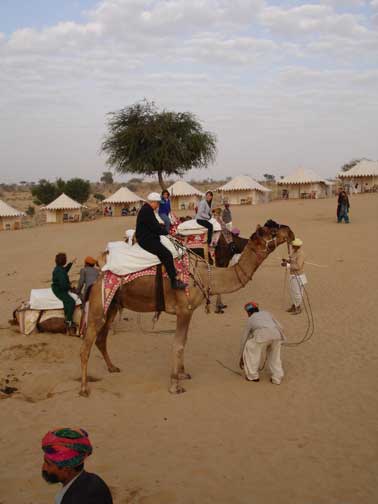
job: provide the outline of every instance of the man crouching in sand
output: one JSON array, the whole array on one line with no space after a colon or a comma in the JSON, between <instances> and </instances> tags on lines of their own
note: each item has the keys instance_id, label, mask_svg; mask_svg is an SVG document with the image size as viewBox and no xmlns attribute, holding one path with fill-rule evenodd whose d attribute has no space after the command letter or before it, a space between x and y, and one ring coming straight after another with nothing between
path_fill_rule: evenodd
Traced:
<instances>
[{"instance_id":1,"label":"man crouching in sand","mask_svg":"<svg viewBox=\"0 0 378 504\"><path fill-rule=\"evenodd\" d=\"M55 498L55 504L112 504L113 502L109 488L101 478L95 474L87 473L84 469L84 461L92 452L92 447L87 433L82 429L61 428L49 432L45 435L42 441L42 449L44 452L44 462L42 468L42 477L49 483L61 483L62 487Z\"/></svg>"},{"instance_id":2,"label":"man crouching in sand","mask_svg":"<svg viewBox=\"0 0 378 504\"><path fill-rule=\"evenodd\" d=\"M241 340L241 348L240 367L244 370L246 381L259 382L259 371L261 359L264 349L267 353L267 364L271 374L271 382L279 386L284 376L280 355L282 342L286 340L282 327L272 316L268 311L260 311L257 303L251 301L244 306L248 316L248 320L243 334Z\"/></svg>"}]
</instances>

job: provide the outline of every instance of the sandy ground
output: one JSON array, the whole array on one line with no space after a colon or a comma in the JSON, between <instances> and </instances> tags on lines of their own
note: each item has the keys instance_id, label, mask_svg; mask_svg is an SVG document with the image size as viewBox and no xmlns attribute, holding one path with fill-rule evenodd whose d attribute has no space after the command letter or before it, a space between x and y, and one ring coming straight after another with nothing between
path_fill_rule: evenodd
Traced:
<instances>
[{"instance_id":1,"label":"sandy ground","mask_svg":"<svg viewBox=\"0 0 378 504\"><path fill-rule=\"evenodd\" d=\"M6 322L19 300L27 298L30 288L48 287L55 253L62 250L81 259L88 254L97 254L108 240L119 239L130 220L110 219L78 224L54 225L0 234L0 379L8 378L21 392L0 402L0 504L51 503L58 488L46 485L40 476L41 460L40 439L49 428L66 425L81 426L88 430L94 446L94 452L87 462L87 469L101 475L112 488L115 503L166 504L214 503L307 504L372 504L377 502L378 480L377 445L377 363L377 231L378 197L374 194L351 197L351 225L335 224L335 200L273 202L267 205L234 209L234 222L245 236L268 218L287 224L304 240L307 260L326 267L307 266L308 287L316 320L316 333L311 341L302 346L284 351L285 380L281 386L272 386L266 373L258 384L249 383L218 365L218 359L235 370L241 330L245 321L242 306L246 300L256 299L282 322L291 342L301 338L306 326L305 316L293 317L284 311L289 299L283 300L284 273L278 262L286 253L283 247L267 260L246 288L227 297L228 309L224 315L206 315L202 307L195 313L186 354L186 364L194 379L186 384L187 394L172 397L167 390L174 319L165 315L157 327L167 332L151 333L151 316L127 312L110 339L110 351L122 374L109 375L97 350L93 351L90 363L91 395L89 399L78 397L80 339L57 335L22 336ZM71 276L77 277L78 265Z\"/></svg>"}]
</instances>

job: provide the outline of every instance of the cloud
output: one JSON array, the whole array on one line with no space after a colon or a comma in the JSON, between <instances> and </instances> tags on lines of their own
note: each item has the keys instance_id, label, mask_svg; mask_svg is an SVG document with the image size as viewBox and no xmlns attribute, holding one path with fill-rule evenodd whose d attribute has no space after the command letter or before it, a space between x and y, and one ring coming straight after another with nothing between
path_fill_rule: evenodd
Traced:
<instances>
[{"instance_id":1,"label":"cloud","mask_svg":"<svg viewBox=\"0 0 378 504\"><path fill-rule=\"evenodd\" d=\"M78 173L93 178L103 168L104 158L98 156L98 149L105 130L106 113L144 98L153 99L161 106L195 112L207 127L218 134L220 145L216 173L228 174L231 165L234 171L244 172L256 163L263 170L278 171L296 164L299 155L320 162L329 176L333 164L357 143L367 149L361 155L378 157L374 126L378 127L377 94L378 32L371 28L375 16L352 0L347 3L336 0L293 6L253 0L103 0L86 14L83 22L66 21L38 30L32 26L14 32L8 37L0 33L0 111L2 115L0 165L12 167L10 178L19 172L22 179L31 166L37 177L52 176L51 167L69 176ZM337 137L339 148L325 152L309 140L316 138L326 142ZM18 144L17 155L8 146ZM312 133L302 128L304 121Z\"/></svg>"},{"instance_id":2,"label":"cloud","mask_svg":"<svg viewBox=\"0 0 378 504\"><path fill-rule=\"evenodd\" d=\"M360 22L358 16L349 13L343 14L338 14L330 6L318 4L308 4L286 9L275 6L266 7L260 14L261 23L267 28L273 32L282 36L294 37L300 35L311 35L332 34L341 36L350 37L361 35L368 31Z\"/></svg>"}]
</instances>

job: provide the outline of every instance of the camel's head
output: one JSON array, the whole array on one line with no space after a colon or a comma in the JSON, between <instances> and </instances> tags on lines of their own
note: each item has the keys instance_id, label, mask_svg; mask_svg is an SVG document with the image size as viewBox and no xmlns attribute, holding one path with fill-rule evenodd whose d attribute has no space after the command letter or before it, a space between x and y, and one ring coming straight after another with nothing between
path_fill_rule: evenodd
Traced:
<instances>
[{"instance_id":1,"label":"camel's head","mask_svg":"<svg viewBox=\"0 0 378 504\"><path fill-rule=\"evenodd\" d=\"M279 245L286 242L289 243L295 239L295 236L290 227L276 222L270 219L262 226L258 225L256 230L251 237L252 240L256 243L256 242L266 249L266 251L271 252Z\"/></svg>"}]
</instances>

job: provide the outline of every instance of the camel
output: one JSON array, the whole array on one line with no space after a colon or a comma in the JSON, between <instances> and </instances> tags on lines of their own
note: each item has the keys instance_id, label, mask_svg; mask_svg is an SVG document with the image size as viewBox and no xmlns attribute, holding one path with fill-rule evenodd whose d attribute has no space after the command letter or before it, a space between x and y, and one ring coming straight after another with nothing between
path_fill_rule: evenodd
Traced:
<instances>
[{"instance_id":1,"label":"camel","mask_svg":"<svg viewBox=\"0 0 378 504\"><path fill-rule=\"evenodd\" d=\"M280 245L284 243L289 243L295 238L294 234L288 226L274 223L275 227L259 226L246 245L239 261L236 265L228 268L210 267L207 262L198 258L191 258L190 263L191 276L188 295L183 291L176 291L172 290L168 279L164 279L163 285L165 297L165 312L176 316L176 331L173 343L173 361L170 379L169 392L173 394L178 394L186 392L180 381L191 379L191 375L185 370L184 359L184 353L190 323L193 313L210 295L214 295L234 292L244 287L252 278L255 272L265 259ZM120 287L111 304L105 316L102 301L102 279L101 275L92 288L89 300L88 328L83 341L80 354L81 360L82 377L80 395L87 397L89 393L88 384L88 362L92 346L95 342L103 356L109 372L121 372L112 362L107 351L107 337L109 329L116 315L119 308L125 308L137 312L156 312L155 287L155 278L148 276L138 278Z\"/></svg>"}]
</instances>

